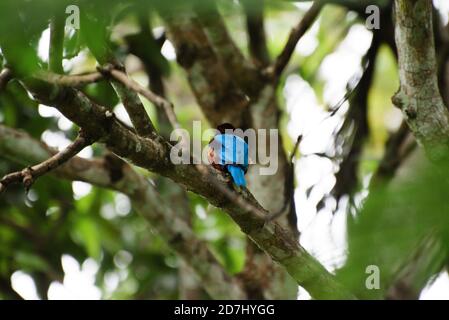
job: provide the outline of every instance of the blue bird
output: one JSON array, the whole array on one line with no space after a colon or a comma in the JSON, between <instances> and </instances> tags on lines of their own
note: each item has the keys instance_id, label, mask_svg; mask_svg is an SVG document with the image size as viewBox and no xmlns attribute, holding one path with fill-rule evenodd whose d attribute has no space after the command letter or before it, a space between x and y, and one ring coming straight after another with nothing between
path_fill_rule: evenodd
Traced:
<instances>
[{"instance_id":1,"label":"blue bird","mask_svg":"<svg viewBox=\"0 0 449 320\"><path fill-rule=\"evenodd\" d=\"M217 169L230 174L235 185L239 187L246 187L245 173L247 172L249 163L248 146L244 139L232 133L235 128L228 122L217 127L217 129L220 133L215 136L209 143L209 162Z\"/></svg>"}]
</instances>

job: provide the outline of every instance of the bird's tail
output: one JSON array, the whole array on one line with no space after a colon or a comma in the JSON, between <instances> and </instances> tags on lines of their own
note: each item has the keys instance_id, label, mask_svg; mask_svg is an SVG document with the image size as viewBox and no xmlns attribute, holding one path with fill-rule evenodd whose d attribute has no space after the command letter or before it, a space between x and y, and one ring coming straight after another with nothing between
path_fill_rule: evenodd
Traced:
<instances>
[{"instance_id":1,"label":"bird's tail","mask_svg":"<svg viewBox=\"0 0 449 320\"><path fill-rule=\"evenodd\" d=\"M244 175L244 170L239 166L229 165L228 168L229 173L230 173L235 184L239 187L246 187L246 181Z\"/></svg>"}]
</instances>

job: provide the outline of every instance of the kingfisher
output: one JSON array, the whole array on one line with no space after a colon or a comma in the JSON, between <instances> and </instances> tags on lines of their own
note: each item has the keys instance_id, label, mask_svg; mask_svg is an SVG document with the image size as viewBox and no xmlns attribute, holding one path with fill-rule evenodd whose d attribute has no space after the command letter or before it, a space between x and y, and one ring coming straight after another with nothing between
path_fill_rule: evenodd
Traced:
<instances>
[{"instance_id":1,"label":"kingfisher","mask_svg":"<svg viewBox=\"0 0 449 320\"><path fill-rule=\"evenodd\" d=\"M213 137L209 143L209 147L208 158L213 167L223 172L230 174L233 182L237 187L246 187L245 175L248 169L249 158L248 153L248 145L244 139L234 134L235 127L229 123L225 123L218 126L217 129L219 133Z\"/></svg>"}]
</instances>

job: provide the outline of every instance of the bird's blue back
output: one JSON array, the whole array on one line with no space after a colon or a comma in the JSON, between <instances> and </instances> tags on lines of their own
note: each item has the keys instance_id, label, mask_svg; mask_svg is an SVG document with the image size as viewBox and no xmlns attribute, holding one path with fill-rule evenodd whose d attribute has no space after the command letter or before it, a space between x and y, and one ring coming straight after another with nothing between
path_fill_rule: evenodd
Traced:
<instances>
[{"instance_id":1,"label":"bird's blue back","mask_svg":"<svg viewBox=\"0 0 449 320\"><path fill-rule=\"evenodd\" d=\"M218 151L218 158L219 164L223 165L227 165L232 164L241 166L245 171L248 167L248 144L241 138L235 135L227 134L220 134L214 137L214 145L215 143L214 149Z\"/></svg>"}]
</instances>

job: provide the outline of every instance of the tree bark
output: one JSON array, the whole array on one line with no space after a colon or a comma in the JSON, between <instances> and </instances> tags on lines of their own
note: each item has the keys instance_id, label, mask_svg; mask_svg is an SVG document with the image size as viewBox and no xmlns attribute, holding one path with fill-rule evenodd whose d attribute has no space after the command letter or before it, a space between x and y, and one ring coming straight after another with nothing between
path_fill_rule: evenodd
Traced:
<instances>
[{"instance_id":1,"label":"tree bark","mask_svg":"<svg viewBox=\"0 0 449 320\"><path fill-rule=\"evenodd\" d=\"M394 104L402 110L407 124L419 143L424 148L428 158L437 163L449 158L449 113L440 94L438 84L438 74L435 50L432 14L432 0L395 0L395 36L398 53L400 88L392 99ZM438 234L429 229L429 236L423 240L423 244L417 247L411 258L398 272L397 278L390 288L388 293L390 298L416 298L428 280L443 267L444 263L441 259L440 240Z\"/></svg>"},{"instance_id":2,"label":"tree bark","mask_svg":"<svg viewBox=\"0 0 449 320\"><path fill-rule=\"evenodd\" d=\"M423 146L431 159L436 160L449 157L449 113L439 92L437 74L432 17L432 2L428 0L395 0L395 35L398 52L399 73L401 88L392 99L394 104L402 110L408 125L415 136L419 144Z\"/></svg>"}]
</instances>

